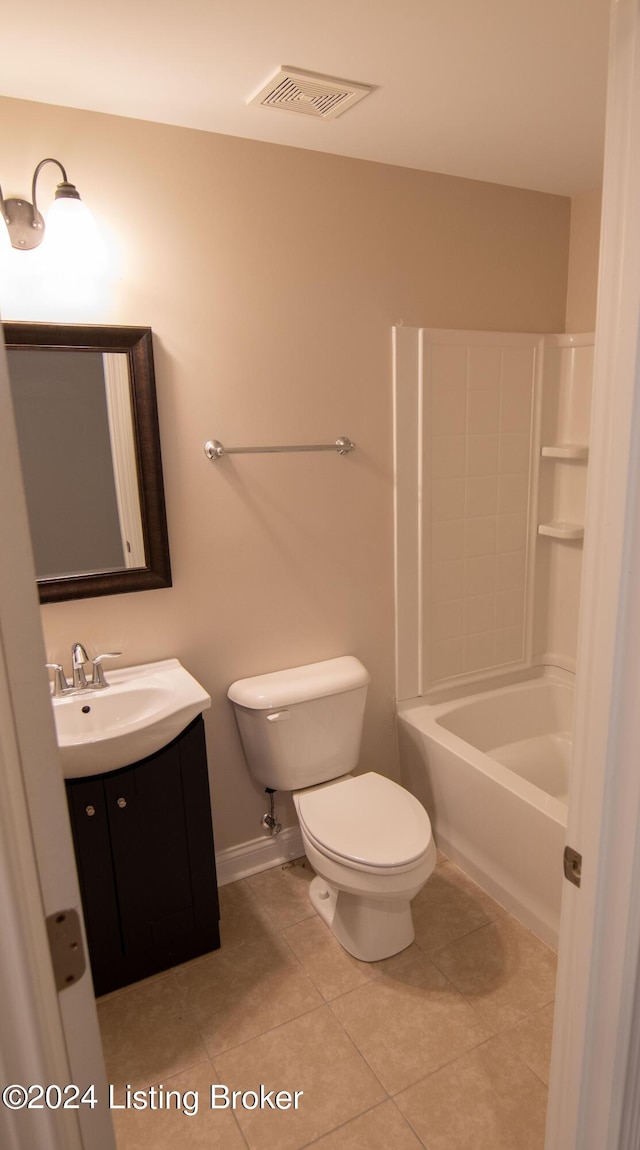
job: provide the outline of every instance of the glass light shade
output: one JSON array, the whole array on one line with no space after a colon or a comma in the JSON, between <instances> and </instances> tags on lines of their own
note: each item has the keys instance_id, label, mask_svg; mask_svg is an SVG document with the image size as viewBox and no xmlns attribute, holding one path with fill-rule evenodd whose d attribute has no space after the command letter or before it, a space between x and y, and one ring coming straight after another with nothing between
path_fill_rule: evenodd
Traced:
<instances>
[{"instance_id":1,"label":"glass light shade","mask_svg":"<svg viewBox=\"0 0 640 1150\"><path fill-rule=\"evenodd\" d=\"M104 305L107 288L107 266L106 249L92 214L81 200L70 198L61 198L54 201L46 214L44 240L37 250L41 257L37 283L32 286L40 301L39 308L42 314L53 321L69 322L96 319Z\"/></svg>"},{"instance_id":2,"label":"glass light shade","mask_svg":"<svg viewBox=\"0 0 640 1150\"><path fill-rule=\"evenodd\" d=\"M47 263L56 274L61 274L66 278L99 276L106 271L106 252L94 218L82 200L73 198L60 198L55 200L47 212L42 250L47 252Z\"/></svg>"}]
</instances>

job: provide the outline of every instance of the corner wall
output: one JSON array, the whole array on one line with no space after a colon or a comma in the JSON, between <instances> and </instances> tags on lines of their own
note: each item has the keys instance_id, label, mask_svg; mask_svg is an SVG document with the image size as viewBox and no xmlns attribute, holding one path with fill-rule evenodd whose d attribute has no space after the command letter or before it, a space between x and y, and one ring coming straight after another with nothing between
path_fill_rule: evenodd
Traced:
<instances>
[{"instance_id":1,"label":"corner wall","mask_svg":"<svg viewBox=\"0 0 640 1150\"><path fill-rule=\"evenodd\" d=\"M80 639L91 651L121 649L128 664L175 655L200 679L214 701L206 719L217 846L220 850L259 836L265 797L249 780L225 691L235 678L351 652L363 660L371 674L362 757L370 768L395 776L391 328L394 323L522 332L562 331L565 316L570 204L565 198L128 119L12 100L0 100L0 145L4 194L26 193L35 164L44 156L58 156L120 252L117 278L104 323L147 324L153 328L173 583L171 589L46 606L42 611L48 659L67 663L70 644ZM346 459L331 454L235 457L212 465L203 454L203 441L216 437L226 444L329 442L342 433L352 437L358 450ZM293 824L291 808L278 799L279 817Z\"/></svg>"},{"instance_id":2,"label":"corner wall","mask_svg":"<svg viewBox=\"0 0 640 1150\"><path fill-rule=\"evenodd\" d=\"M565 331L573 334L595 331L602 194L601 188L590 192L574 196L571 201L570 241Z\"/></svg>"}]
</instances>

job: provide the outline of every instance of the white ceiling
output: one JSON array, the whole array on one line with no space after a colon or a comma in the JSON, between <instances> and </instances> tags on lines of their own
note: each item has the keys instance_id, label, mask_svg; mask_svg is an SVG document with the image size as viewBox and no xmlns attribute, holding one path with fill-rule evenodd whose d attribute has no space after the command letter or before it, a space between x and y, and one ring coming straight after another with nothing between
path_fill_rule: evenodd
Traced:
<instances>
[{"instance_id":1,"label":"white ceiling","mask_svg":"<svg viewBox=\"0 0 640 1150\"><path fill-rule=\"evenodd\" d=\"M603 146L609 0L321 0L129 0L23 0L3 7L0 41L0 90L3 95L105 112L566 195L593 189L600 184ZM282 64L373 85L375 92L336 120L322 120L277 109L246 106L246 101Z\"/></svg>"}]
</instances>

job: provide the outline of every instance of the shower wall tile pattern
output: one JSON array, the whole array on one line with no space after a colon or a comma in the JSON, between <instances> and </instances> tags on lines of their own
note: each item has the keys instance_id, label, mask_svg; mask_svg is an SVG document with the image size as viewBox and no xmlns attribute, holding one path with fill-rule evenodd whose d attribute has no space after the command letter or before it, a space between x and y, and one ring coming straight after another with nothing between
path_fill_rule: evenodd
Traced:
<instances>
[{"instance_id":1,"label":"shower wall tile pattern","mask_svg":"<svg viewBox=\"0 0 640 1150\"><path fill-rule=\"evenodd\" d=\"M529 483L536 346L513 346L495 334L493 343L438 343L437 333L423 332L422 444L423 540L423 688L454 676L521 662L525 654L525 605L529 511Z\"/></svg>"}]
</instances>

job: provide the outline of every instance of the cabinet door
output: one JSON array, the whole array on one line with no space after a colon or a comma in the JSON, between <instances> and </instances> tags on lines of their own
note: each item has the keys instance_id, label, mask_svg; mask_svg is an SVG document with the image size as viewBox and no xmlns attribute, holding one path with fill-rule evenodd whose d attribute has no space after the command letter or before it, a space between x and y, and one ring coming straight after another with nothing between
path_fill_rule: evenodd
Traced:
<instances>
[{"instance_id":1,"label":"cabinet door","mask_svg":"<svg viewBox=\"0 0 640 1150\"><path fill-rule=\"evenodd\" d=\"M199 718L185 733L179 745L182 787L188 846L192 896L194 931L194 955L219 947L219 908L207 760L203 719Z\"/></svg>"},{"instance_id":2,"label":"cabinet door","mask_svg":"<svg viewBox=\"0 0 640 1150\"><path fill-rule=\"evenodd\" d=\"M174 951L182 951L182 939L193 932L193 914L187 837L180 771L180 755L177 745L173 745L128 771L105 777L105 792L121 918L126 950L132 958L165 961Z\"/></svg>"},{"instance_id":3,"label":"cabinet door","mask_svg":"<svg viewBox=\"0 0 640 1150\"><path fill-rule=\"evenodd\" d=\"M201 716L168 746L137 764L93 779L69 781L67 786L96 993L102 994L219 947L218 908L215 862L203 720Z\"/></svg>"},{"instance_id":4,"label":"cabinet door","mask_svg":"<svg viewBox=\"0 0 640 1150\"><path fill-rule=\"evenodd\" d=\"M203 721L199 718L166 748L126 770L104 777L105 797L111 836L114 870L125 951L139 978L219 947L217 892L214 849Z\"/></svg>"},{"instance_id":5,"label":"cabinet door","mask_svg":"<svg viewBox=\"0 0 640 1150\"><path fill-rule=\"evenodd\" d=\"M67 782L67 792L89 950L96 993L102 993L105 980L114 969L119 969L124 959L124 945L121 928L112 860L110 837L102 778L86 780L76 780Z\"/></svg>"}]
</instances>

